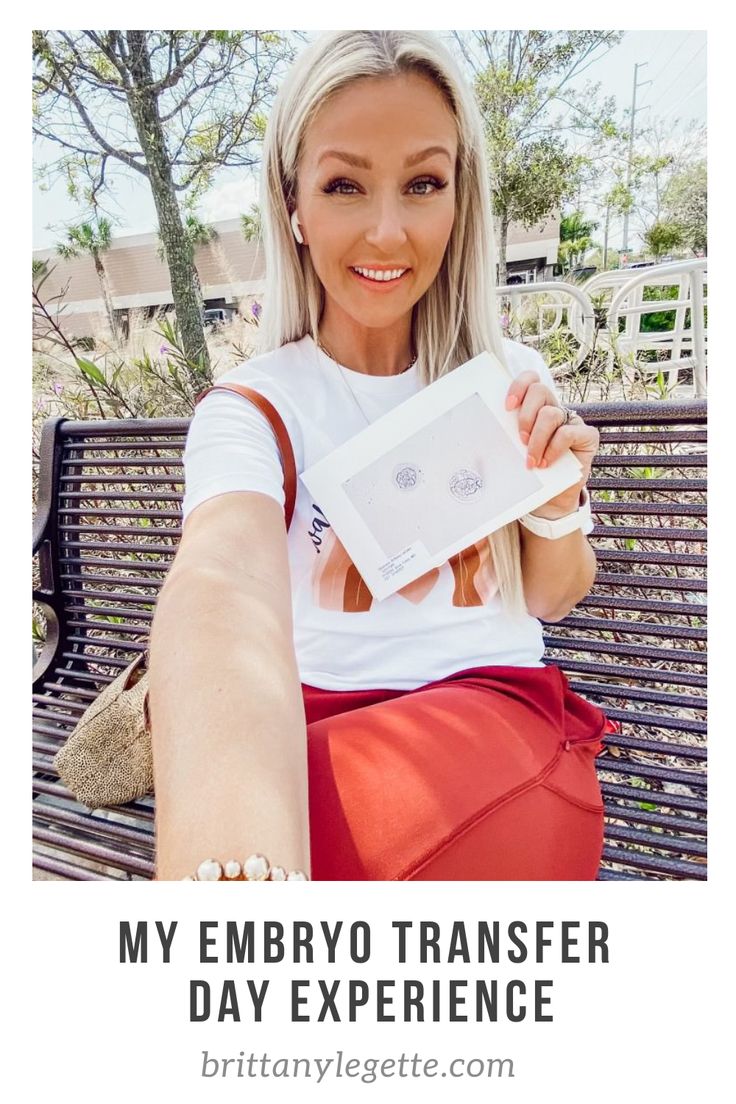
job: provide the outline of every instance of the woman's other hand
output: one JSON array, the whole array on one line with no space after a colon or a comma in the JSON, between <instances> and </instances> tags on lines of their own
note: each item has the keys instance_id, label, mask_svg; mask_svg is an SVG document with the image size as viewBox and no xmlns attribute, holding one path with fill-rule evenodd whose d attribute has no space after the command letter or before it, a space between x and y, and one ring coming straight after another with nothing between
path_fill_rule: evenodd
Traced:
<instances>
[{"instance_id":1,"label":"woman's other hand","mask_svg":"<svg viewBox=\"0 0 736 1104\"><path fill-rule=\"evenodd\" d=\"M576 414L565 424L565 412L554 392L542 382L537 372L528 370L517 375L509 388L506 399L506 410L519 409L519 433L523 444L527 446L527 467L545 469L562 456L566 449L570 449L583 468L578 482L534 511L549 517L560 517L577 510L581 490L586 484L599 443L599 434L596 428L588 425Z\"/></svg>"}]
</instances>

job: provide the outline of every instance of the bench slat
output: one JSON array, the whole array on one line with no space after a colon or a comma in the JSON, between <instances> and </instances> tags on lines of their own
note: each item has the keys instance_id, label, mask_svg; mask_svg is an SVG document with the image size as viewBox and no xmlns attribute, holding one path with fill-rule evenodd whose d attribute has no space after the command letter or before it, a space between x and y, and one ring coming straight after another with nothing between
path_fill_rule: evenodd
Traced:
<instances>
[{"instance_id":1,"label":"bench slat","mask_svg":"<svg viewBox=\"0 0 736 1104\"><path fill-rule=\"evenodd\" d=\"M669 858L659 855L642 853L631 847L617 846L605 846L603 850L603 859L608 862L637 867L641 870L665 876L698 880L707 880L707 868L705 864L693 861L689 862Z\"/></svg>"},{"instance_id":2,"label":"bench slat","mask_svg":"<svg viewBox=\"0 0 736 1104\"><path fill-rule=\"evenodd\" d=\"M705 666L707 662L707 653L683 648L659 648L654 646L636 644L629 641L607 641L582 638L570 640L560 635L545 634L544 641L546 648L564 652L569 651L611 654L614 648L616 657L636 658L650 660L659 663L663 662ZM564 667L564 659L554 660ZM557 624L564 626L564 621Z\"/></svg>"},{"instance_id":3,"label":"bench slat","mask_svg":"<svg viewBox=\"0 0 736 1104\"><path fill-rule=\"evenodd\" d=\"M617 758L609 754L599 756L597 762L598 770L602 783L606 775L613 774L623 775L629 779L634 778L659 784L685 786L697 791L705 791L707 783L706 775L702 772L682 770L658 764L653 764L622 757Z\"/></svg>"},{"instance_id":4,"label":"bench slat","mask_svg":"<svg viewBox=\"0 0 736 1104\"><path fill-rule=\"evenodd\" d=\"M104 865L120 866L123 870L149 877L153 874L153 858L147 860L134 855L128 851L118 850L111 847L81 839L76 836L68 836L63 833L36 826L33 833L34 840L60 848L78 856L86 857Z\"/></svg>"},{"instance_id":5,"label":"bench slat","mask_svg":"<svg viewBox=\"0 0 736 1104\"><path fill-rule=\"evenodd\" d=\"M601 706L609 719L645 727L706 736L707 728L705 722L689 719L684 719L664 714L660 715L656 714L636 712L632 710L625 710L602 704ZM592 700L595 695L591 695ZM682 747L688 745L678 745Z\"/></svg>"},{"instance_id":6,"label":"bench slat","mask_svg":"<svg viewBox=\"0 0 736 1104\"><path fill-rule=\"evenodd\" d=\"M33 861L33 868L62 878L78 880L96 880L103 881L109 879L104 876L82 868L71 865L65 862L61 862L46 855L41 852L34 852Z\"/></svg>"},{"instance_id":7,"label":"bench slat","mask_svg":"<svg viewBox=\"0 0 736 1104\"><path fill-rule=\"evenodd\" d=\"M601 781L601 792L607 800L607 807L614 818L618 815L618 810L623 807L620 802L626 801L645 802L654 804L662 808L668 808L703 814L707 812L707 803L704 797L699 797L690 793L670 792L659 789L646 789L613 782Z\"/></svg>"},{"instance_id":8,"label":"bench slat","mask_svg":"<svg viewBox=\"0 0 736 1104\"><path fill-rule=\"evenodd\" d=\"M671 626L642 621L625 620L616 618L577 617L573 615L565 618L561 623L568 629L582 629L588 631L600 631L612 633L622 633L685 639L695 641L707 641L707 633L705 629L691 626Z\"/></svg>"},{"instance_id":9,"label":"bench slat","mask_svg":"<svg viewBox=\"0 0 736 1104\"><path fill-rule=\"evenodd\" d=\"M623 821L630 823L657 826L665 829L670 832L678 830L688 834L703 837L707 835L707 826L705 821L701 819L680 817L670 813L656 812L650 809L633 808L620 805L608 811L608 822L617 821ZM646 804L654 804L652 801Z\"/></svg>"},{"instance_id":10,"label":"bench slat","mask_svg":"<svg viewBox=\"0 0 736 1104\"><path fill-rule=\"evenodd\" d=\"M629 666L616 662L616 678L663 684L707 688L707 676L688 672L674 671L670 668L658 669L641 666ZM566 658L564 666L566 674L581 673L588 674L594 677L605 676L611 676L610 664L603 664Z\"/></svg>"},{"instance_id":11,"label":"bench slat","mask_svg":"<svg viewBox=\"0 0 736 1104\"><path fill-rule=\"evenodd\" d=\"M676 854L695 856L705 856L707 852L706 844L702 841L686 837L674 837L661 833L655 837L658 847ZM652 845L652 835L641 831L616 824L609 823L607 830L607 839L617 842L625 842L631 844L639 844L645 847Z\"/></svg>"},{"instance_id":12,"label":"bench slat","mask_svg":"<svg viewBox=\"0 0 736 1104\"><path fill-rule=\"evenodd\" d=\"M633 598L614 595L603 595L593 592L578 603L578 608L600 608L621 611L658 613L665 617L673 618L682 617L697 617L703 619L707 614L707 606L703 603L684 601L675 602L657 599L645 600L641 598Z\"/></svg>"},{"instance_id":13,"label":"bench slat","mask_svg":"<svg viewBox=\"0 0 736 1104\"><path fill-rule=\"evenodd\" d=\"M676 694L617 684L602 684L598 682L574 681L570 680L571 687L583 696L594 696L598 699L603 698L624 699L630 701L640 701L653 704L666 705L671 705L678 708L704 711L707 707L706 699L683 694Z\"/></svg>"}]
</instances>

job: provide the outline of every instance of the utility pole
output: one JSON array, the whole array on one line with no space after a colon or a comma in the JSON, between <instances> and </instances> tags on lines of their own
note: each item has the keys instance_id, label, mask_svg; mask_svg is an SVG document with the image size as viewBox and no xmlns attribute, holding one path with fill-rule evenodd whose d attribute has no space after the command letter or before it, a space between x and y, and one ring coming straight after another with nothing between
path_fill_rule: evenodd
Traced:
<instances>
[{"instance_id":1,"label":"utility pole","mask_svg":"<svg viewBox=\"0 0 736 1104\"><path fill-rule=\"evenodd\" d=\"M637 111L636 102L638 88L653 83L649 81L638 83L638 70L648 64L648 62L635 64L630 124L630 129L628 149L626 187L630 194L631 185L635 122ZM623 235L622 252L626 253L628 249L629 213L627 209L624 214Z\"/></svg>"}]
</instances>

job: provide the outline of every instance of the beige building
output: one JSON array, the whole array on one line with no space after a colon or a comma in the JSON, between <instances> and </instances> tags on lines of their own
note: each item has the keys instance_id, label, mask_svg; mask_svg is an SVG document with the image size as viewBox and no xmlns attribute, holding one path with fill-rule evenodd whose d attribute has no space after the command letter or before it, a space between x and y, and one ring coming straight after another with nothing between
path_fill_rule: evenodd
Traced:
<instances>
[{"instance_id":1,"label":"beige building","mask_svg":"<svg viewBox=\"0 0 736 1104\"><path fill-rule=\"evenodd\" d=\"M527 283L550 279L558 273L557 264L558 258L560 220L559 213L554 213L544 224L528 229L521 224L513 223L509 226L506 255L508 279L512 282L522 282Z\"/></svg>"},{"instance_id":2,"label":"beige building","mask_svg":"<svg viewBox=\"0 0 736 1104\"><path fill-rule=\"evenodd\" d=\"M103 258L116 317L125 331L130 325L144 324L156 311L173 307L168 271L158 254L159 243L156 233L116 238ZM244 241L239 218L213 224L218 236L213 242L196 250L196 261L206 307L232 307L246 314L262 294L264 283L264 256L257 244ZM43 288L44 300L63 293L64 308L60 318L63 329L71 336L94 336L106 323L100 286L92 259L88 255L65 261L52 250L34 251L34 260L46 261L53 271ZM556 262L559 239L559 217L553 217L542 228L530 230L514 224L509 229L507 254L509 275L516 283L519 276L524 282L550 277Z\"/></svg>"}]
</instances>

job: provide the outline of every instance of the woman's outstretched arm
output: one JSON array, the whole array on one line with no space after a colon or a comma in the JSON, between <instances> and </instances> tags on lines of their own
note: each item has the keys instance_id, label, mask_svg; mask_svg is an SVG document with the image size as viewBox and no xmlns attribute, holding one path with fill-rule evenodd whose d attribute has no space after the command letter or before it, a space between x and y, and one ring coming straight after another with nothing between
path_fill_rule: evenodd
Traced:
<instances>
[{"instance_id":1,"label":"woman's outstretched arm","mask_svg":"<svg viewBox=\"0 0 736 1104\"><path fill-rule=\"evenodd\" d=\"M185 523L181 544L158 601L151 635L150 698L156 801L157 879L178 879L187 876L206 858L242 860L255 851L265 854L273 864L310 873L306 725L293 641L290 580L283 510L273 498L256 492L233 492L210 499L195 509Z\"/></svg>"}]
</instances>

